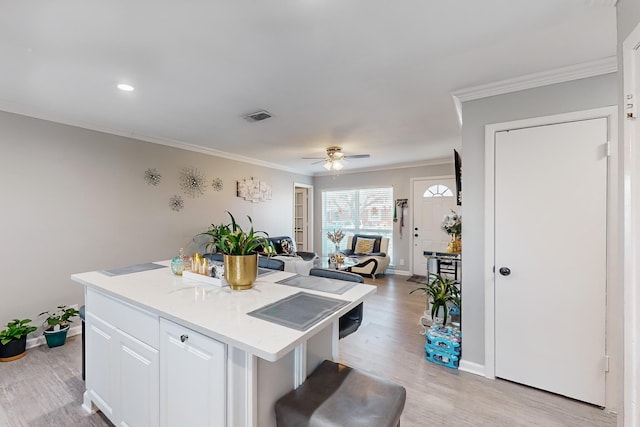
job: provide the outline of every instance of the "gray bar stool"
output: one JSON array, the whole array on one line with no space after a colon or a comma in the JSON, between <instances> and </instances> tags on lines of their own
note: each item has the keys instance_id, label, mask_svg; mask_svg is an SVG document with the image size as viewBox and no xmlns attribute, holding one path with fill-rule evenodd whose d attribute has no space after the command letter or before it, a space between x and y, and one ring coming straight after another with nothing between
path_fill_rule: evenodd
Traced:
<instances>
[{"instance_id":1,"label":"gray bar stool","mask_svg":"<svg viewBox=\"0 0 640 427\"><path fill-rule=\"evenodd\" d=\"M299 387L280 398L275 405L277 427L398 427L406 399L406 391L404 387L384 379L362 372L341 364L325 360L316 369Z\"/></svg>"}]
</instances>

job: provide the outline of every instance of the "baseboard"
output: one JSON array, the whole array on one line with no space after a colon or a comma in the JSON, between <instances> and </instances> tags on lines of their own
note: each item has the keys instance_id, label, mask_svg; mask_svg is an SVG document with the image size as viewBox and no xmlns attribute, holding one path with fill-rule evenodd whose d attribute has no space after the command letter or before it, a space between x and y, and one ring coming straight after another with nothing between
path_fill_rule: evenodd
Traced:
<instances>
[{"instance_id":1,"label":"baseboard","mask_svg":"<svg viewBox=\"0 0 640 427\"><path fill-rule=\"evenodd\" d=\"M470 373L485 377L485 365L478 364L476 363L467 361L463 359L459 364L459 370Z\"/></svg>"},{"instance_id":2,"label":"baseboard","mask_svg":"<svg viewBox=\"0 0 640 427\"><path fill-rule=\"evenodd\" d=\"M36 347L41 345L46 344L46 340L43 334L35 338L31 338L27 339L26 345L26 349ZM82 324L77 326L71 327L67 333L67 337L78 335L82 333Z\"/></svg>"},{"instance_id":3,"label":"baseboard","mask_svg":"<svg viewBox=\"0 0 640 427\"><path fill-rule=\"evenodd\" d=\"M386 273L387 274L397 275L406 276L411 276L411 274L409 271L405 270L396 270L392 268L387 268Z\"/></svg>"}]
</instances>

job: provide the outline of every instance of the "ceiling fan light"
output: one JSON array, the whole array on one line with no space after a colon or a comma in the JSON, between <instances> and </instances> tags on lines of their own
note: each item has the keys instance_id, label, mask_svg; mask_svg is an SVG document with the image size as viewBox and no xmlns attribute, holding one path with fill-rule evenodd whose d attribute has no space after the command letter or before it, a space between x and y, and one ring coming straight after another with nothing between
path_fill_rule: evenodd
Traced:
<instances>
[{"instance_id":1,"label":"ceiling fan light","mask_svg":"<svg viewBox=\"0 0 640 427\"><path fill-rule=\"evenodd\" d=\"M331 170L332 168L332 161L329 160L323 165L326 170Z\"/></svg>"},{"instance_id":2,"label":"ceiling fan light","mask_svg":"<svg viewBox=\"0 0 640 427\"><path fill-rule=\"evenodd\" d=\"M337 160L333 162L333 169L336 170L342 170L344 166L342 162L339 160Z\"/></svg>"}]
</instances>

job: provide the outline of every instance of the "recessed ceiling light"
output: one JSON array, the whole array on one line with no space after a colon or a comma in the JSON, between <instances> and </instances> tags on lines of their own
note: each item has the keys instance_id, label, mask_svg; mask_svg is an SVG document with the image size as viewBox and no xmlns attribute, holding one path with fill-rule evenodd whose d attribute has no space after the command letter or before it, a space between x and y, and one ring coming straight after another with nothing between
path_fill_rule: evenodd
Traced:
<instances>
[{"instance_id":1,"label":"recessed ceiling light","mask_svg":"<svg viewBox=\"0 0 640 427\"><path fill-rule=\"evenodd\" d=\"M135 88L132 86L128 84L124 84L122 83L117 85L117 88L123 91L134 91Z\"/></svg>"}]
</instances>

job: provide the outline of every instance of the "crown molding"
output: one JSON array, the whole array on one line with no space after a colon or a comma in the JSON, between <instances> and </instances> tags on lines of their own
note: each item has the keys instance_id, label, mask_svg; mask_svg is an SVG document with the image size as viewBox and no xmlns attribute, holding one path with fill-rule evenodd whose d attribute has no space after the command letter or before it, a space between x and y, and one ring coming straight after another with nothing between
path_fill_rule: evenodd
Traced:
<instances>
[{"instance_id":1,"label":"crown molding","mask_svg":"<svg viewBox=\"0 0 640 427\"><path fill-rule=\"evenodd\" d=\"M617 72L617 60L616 56L611 56L606 58L541 72L529 74L482 85L465 88L454 91L450 94L461 102L463 102L518 91L559 83Z\"/></svg>"},{"instance_id":2,"label":"crown molding","mask_svg":"<svg viewBox=\"0 0 640 427\"><path fill-rule=\"evenodd\" d=\"M606 58L541 72L534 73L481 85L461 89L451 92L451 95L457 115L459 125L462 126L462 102L469 101L504 94L539 87L607 74L614 73L618 71L617 56L611 56ZM607 1L607 3L612 3L612 1ZM618 1L614 0L613 4Z\"/></svg>"},{"instance_id":3,"label":"crown molding","mask_svg":"<svg viewBox=\"0 0 640 427\"><path fill-rule=\"evenodd\" d=\"M20 104L4 100L0 100L0 110L11 113L84 129L124 137L133 142L137 140L171 147L213 156L287 172L308 176L313 176L310 173L281 165L260 160L240 155L234 154L181 141L141 134L134 131L129 131L78 121L70 120L54 113L47 112Z\"/></svg>"}]
</instances>

